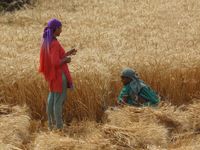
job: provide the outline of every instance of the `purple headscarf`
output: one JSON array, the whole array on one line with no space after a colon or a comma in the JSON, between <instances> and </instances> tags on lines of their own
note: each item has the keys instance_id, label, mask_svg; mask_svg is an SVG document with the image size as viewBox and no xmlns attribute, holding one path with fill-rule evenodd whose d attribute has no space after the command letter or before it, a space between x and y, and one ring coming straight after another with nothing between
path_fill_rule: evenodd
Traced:
<instances>
[{"instance_id":1,"label":"purple headscarf","mask_svg":"<svg viewBox=\"0 0 200 150\"><path fill-rule=\"evenodd\" d=\"M56 29L62 26L61 22L59 20L55 19L51 19L48 23L47 27L45 27L43 34L43 43L42 45L43 49L49 51L49 47L51 42L53 39L53 34Z\"/></svg>"},{"instance_id":2,"label":"purple headscarf","mask_svg":"<svg viewBox=\"0 0 200 150\"><path fill-rule=\"evenodd\" d=\"M51 64L51 60L49 55L49 51L50 45L54 37L53 36L54 31L58 28L62 26L61 22L56 19L51 19L48 23L47 27L45 27L43 35L43 40L40 52L40 63L39 72L43 73L46 79L47 80L51 80L52 78L50 73L51 71L50 72Z\"/></svg>"}]
</instances>

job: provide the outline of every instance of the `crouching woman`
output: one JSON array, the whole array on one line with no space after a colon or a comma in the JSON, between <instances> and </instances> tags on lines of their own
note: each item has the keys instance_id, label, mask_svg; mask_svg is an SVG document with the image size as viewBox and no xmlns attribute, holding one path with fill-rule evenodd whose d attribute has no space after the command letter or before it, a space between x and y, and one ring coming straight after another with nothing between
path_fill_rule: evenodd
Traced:
<instances>
[{"instance_id":1,"label":"crouching woman","mask_svg":"<svg viewBox=\"0 0 200 150\"><path fill-rule=\"evenodd\" d=\"M127 104L137 106L157 106L160 101L159 97L154 90L153 90L141 80L138 76L135 71L129 68L127 68L123 70L121 74L121 80L123 84L123 87L118 97L118 103L121 104Z\"/></svg>"}]
</instances>

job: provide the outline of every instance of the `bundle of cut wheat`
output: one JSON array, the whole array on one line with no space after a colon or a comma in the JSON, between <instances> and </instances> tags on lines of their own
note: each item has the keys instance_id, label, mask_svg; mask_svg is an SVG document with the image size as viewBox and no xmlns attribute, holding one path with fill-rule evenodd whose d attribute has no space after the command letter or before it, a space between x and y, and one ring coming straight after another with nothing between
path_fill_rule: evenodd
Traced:
<instances>
[{"instance_id":1,"label":"bundle of cut wheat","mask_svg":"<svg viewBox=\"0 0 200 150\"><path fill-rule=\"evenodd\" d=\"M0 115L0 142L2 146L1 148L4 149L8 149L12 148L17 150L18 149L23 148L23 144L27 143L29 138L29 133L30 119L27 111L27 107L22 107L16 106L11 108L8 106L2 106L0 107L5 109L7 107L12 110L11 111L9 114Z\"/></svg>"},{"instance_id":2,"label":"bundle of cut wheat","mask_svg":"<svg viewBox=\"0 0 200 150\"><path fill-rule=\"evenodd\" d=\"M71 126L65 129L63 134L61 136L59 133L53 132L48 133L42 132L38 133L36 136L35 142L33 143L34 147L35 150L40 149L52 150L61 149L72 149L76 150L81 149L85 150L89 149L93 150L98 149L107 149L107 150L115 148L115 146L110 143L109 140L105 139L100 131L100 127L95 123L86 121L81 123L75 122L77 123L72 123Z\"/></svg>"}]
</instances>

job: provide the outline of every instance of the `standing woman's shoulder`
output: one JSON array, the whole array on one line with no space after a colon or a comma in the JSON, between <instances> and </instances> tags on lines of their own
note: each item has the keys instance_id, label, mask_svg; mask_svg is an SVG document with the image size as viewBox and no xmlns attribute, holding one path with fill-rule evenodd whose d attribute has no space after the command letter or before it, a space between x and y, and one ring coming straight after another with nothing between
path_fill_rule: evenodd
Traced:
<instances>
[{"instance_id":1,"label":"standing woman's shoulder","mask_svg":"<svg viewBox=\"0 0 200 150\"><path fill-rule=\"evenodd\" d=\"M61 46L58 40L57 39L53 39L50 45L50 49L57 49L61 47Z\"/></svg>"}]
</instances>

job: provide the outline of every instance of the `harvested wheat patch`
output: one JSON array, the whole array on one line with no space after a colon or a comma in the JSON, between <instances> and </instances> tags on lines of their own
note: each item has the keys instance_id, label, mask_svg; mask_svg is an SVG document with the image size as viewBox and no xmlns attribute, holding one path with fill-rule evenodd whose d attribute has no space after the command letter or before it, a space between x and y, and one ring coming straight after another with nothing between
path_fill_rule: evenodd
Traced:
<instances>
[{"instance_id":1,"label":"harvested wheat patch","mask_svg":"<svg viewBox=\"0 0 200 150\"><path fill-rule=\"evenodd\" d=\"M74 122L68 127L64 130L64 135L60 135L59 133L54 132L44 133L46 132L38 133L37 135L34 144L33 142L34 148L36 150L40 149L51 150L70 149L77 150L81 149L85 150L90 149L90 150L103 149L107 149L107 150L115 148L115 146L110 143L109 140L104 138L103 135L100 130L100 126L97 124L98 123L85 121L86 122Z\"/></svg>"},{"instance_id":2,"label":"harvested wheat patch","mask_svg":"<svg viewBox=\"0 0 200 150\"><path fill-rule=\"evenodd\" d=\"M22 107L16 106L11 108L8 106L1 106L1 108L3 108L4 112L11 112L4 115L0 115L0 142L1 148L5 149L17 149L15 150L22 148L23 146L27 141L29 137L29 133L30 119L28 114L27 113L27 107ZM6 111L6 107L8 107L8 111Z\"/></svg>"},{"instance_id":3,"label":"harvested wheat patch","mask_svg":"<svg viewBox=\"0 0 200 150\"><path fill-rule=\"evenodd\" d=\"M115 145L121 146L125 148L147 148L148 145L155 145L159 147L159 146L166 147L168 142L168 130L162 125L155 121L155 122L151 121L147 121L145 122L142 118L141 120L140 115L144 115L145 111L149 110L148 109L144 109L132 107L125 107L123 108L106 111L108 120L107 124L105 124L103 128L102 128L107 138Z\"/></svg>"},{"instance_id":4,"label":"harvested wheat patch","mask_svg":"<svg viewBox=\"0 0 200 150\"><path fill-rule=\"evenodd\" d=\"M195 150L200 149L200 137L199 133L192 132L188 132L188 133L181 134L177 134L177 135L173 137L173 142L170 146L169 149L174 150Z\"/></svg>"}]
</instances>

